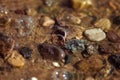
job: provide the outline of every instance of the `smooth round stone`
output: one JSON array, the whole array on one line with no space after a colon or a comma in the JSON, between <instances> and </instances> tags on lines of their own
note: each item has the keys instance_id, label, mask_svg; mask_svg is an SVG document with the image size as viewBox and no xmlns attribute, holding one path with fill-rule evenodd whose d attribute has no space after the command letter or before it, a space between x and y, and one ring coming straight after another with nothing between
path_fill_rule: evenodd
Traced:
<instances>
[{"instance_id":1,"label":"smooth round stone","mask_svg":"<svg viewBox=\"0 0 120 80\"><path fill-rule=\"evenodd\" d=\"M106 38L106 36L105 32L102 32L104 31L98 28L94 28L92 29L86 30L84 33L87 38L92 41L101 41Z\"/></svg>"},{"instance_id":2,"label":"smooth round stone","mask_svg":"<svg viewBox=\"0 0 120 80\"><path fill-rule=\"evenodd\" d=\"M18 51L14 50L15 51L12 51L11 55L7 58L7 62L11 65L15 67L20 67L24 66L25 62L25 60L22 56L22 55L19 54Z\"/></svg>"}]
</instances>

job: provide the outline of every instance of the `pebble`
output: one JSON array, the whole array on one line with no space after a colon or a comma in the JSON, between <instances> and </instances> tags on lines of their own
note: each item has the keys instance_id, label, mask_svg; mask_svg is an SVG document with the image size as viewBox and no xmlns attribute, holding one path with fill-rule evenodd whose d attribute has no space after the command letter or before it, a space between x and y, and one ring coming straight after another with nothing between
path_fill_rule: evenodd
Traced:
<instances>
[{"instance_id":1,"label":"pebble","mask_svg":"<svg viewBox=\"0 0 120 80\"><path fill-rule=\"evenodd\" d=\"M72 7L76 10L84 9L85 8L89 7L93 5L93 1L91 0L71 0L72 4Z\"/></svg>"},{"instance_id":2,"label":"pebble","mask_svg":"<svg viewBox=\"0 0 120 80\"><path fill-rule=\"evenodd\" d=\"M24 58L29 59L31 58L32 53L32 49L28 47L21 47L19 50L20 53Z\"/></svg>"},{"instance_id":3,"label":"pebble","mask_svg":"<svg viewBox=\"0 0 120 80\"><path fill-rule=\"evenodd\" d=\"M109 56L108 59L109 63L113 65L115 68L120 69L120 54L113 54Z\"/></svg>"},{"instance_id":4,"label":"pebble","mask_svg":"<svg viewBox=\"0 0 120 80\"><path fill-rule=\"evenodd\" d=\"M96 80L92 77L88 77L86 78L84 79L86 80Z\"/></svg>"},{"instance_id":5,"label":"pebble","mask_svg":"<svg viewBox=\"0 0 120 80\"><path fill-rule=\"evenodd\" d=\"M67 43L66 41L65 48L67 49L74 53L79 52L77 51L82 52L84 49L85 51L85 45L86 41L84 40L74 39L69 40Z\"/></svg>"},{"instance_id":6,"label":"pebble","mask_svg":"<svg viewBox=\"0 0 120 80\"><path fill-rule=\"evenodd\" d=\"M38 80L36 77L32 77L30 80Z\"/></svg>"},{"instance_id":7,"label":"pebble","mask_svg":"<svg viewBox=\"0 0 120 80\"><path fill-rule=\"evenodd\" d=\"M37 11L36 10L32 8L28 8L27 13L29 16L33 16L37 15Z\"/></svg>"},{"instance_id":8,"label":"pebble","mask_svg":"<svg viewBox=\"0 0 120 80\"><path fill-rule=\"evenodd\" d=\"M112 19L113 24L120 25L120 15L116 16L113 16L113 21Z\"/></svg>"},{"instance_id":9,"label":"pebble","mask_svg":"<svg viewBox=\"0 0 120 80\"><path fill-rule=\"evenodd\" d=\"M115 31L111 30L107 32L107 36L108 40L115 43L119 43L120 41L120 37Z\"/></svg>"},{"instance_id":10,"label":"pebble","mask_svg":"<svg viewBox=\"0 0 120 80\"><path fill-rule=\"evenodd\" d=\"M22 57L23 56L19 54L18 51L14 50L11 52L11 55L7 57L7 62L14 67L23 67L25 63L25 59Z\"/></svg>"},{"instance_id":11,"label":"pebble","mask_svg":"<svg viewBox=\"0 0 120 80\"><path fill-rule=\"evenodd\" d=\"M68 14L66 18L70 23L76 24L80 24L81 23L81 19L77 16L71 15Z\"/></svg>"},{"instance_id":12,"label":"pebble","mask_svg":"<svg viewBox=\"0 0 120 80\"><path fill-rule=\"evenodd\" d=\"M60 67L60 64L57 62L52 62L53 66L58 67Z\"/></svg>"},{"instance_id":13,"label":"pebble","mask_svg":"<svg viewBox=\"0 0 120 80\"><path fill-rule=\"evenodd\" d=\"M73 80L73 76L72 73L69 72L65 70L58 70L54 71L52 76L53 78L53 80Z\"/></svg>"},{"instance_id":14,"label":"pebble","mask_svg":"<svg viewBox=\"0 0 120 80\"><path fill-rule=\"evenodd\" d=\"M98 45L96 44L90 44L86 45L86 50L88 54L92 55L93 54L97 54L98 52Z\"/></svg>"},{"instance_id":15,"label":"pebble","mask_svg":"<svg viewBox=\"0 0 120 80\"><path fill-rule=\"evenodd\" d=\"M87 38L92 41L101 41L106 38L106 36L105 32L102 32L104 31L98 28L94 28L92 29L86 30L84 33Z\"/></svg>"},{"instance_id":16,"label":"pebble","mask_svg":"<svg viewBox=\"0 0 120 80\"><path fill-rule=\"evenodd\" d=\"M55 23L55 21L49 17L48 16L44 16L43 19L43 21L42 26L46 27L50 27L54 25Z\"/></svg>"},{"instance_id":17,"label":"pebble","mask_svg":"<svg viewBox=\"0 0 120 80\"><path fill-rule=\"evenodd\" d=\"M59 61L64 60L66 54L65 53L62 49L54 45L50 44L42 43L44 44L40 44L38 47L38 51L39 49L40 55L41 55L43 59L54 61L57 62L55 61Z\"/></svg>"},{"instance_id":18,"label":"pebble","mask_svg":"<svg viewBox=\"0 0 120 80\"><path fill-rule=\"evenodd\" d=\"M106 18L101 18L103 19L98 20L95 24L96 27L100 28L105 31L108 31L111 27L112 24L111 24L110 20Z\"/></svg>"}]
</instances>

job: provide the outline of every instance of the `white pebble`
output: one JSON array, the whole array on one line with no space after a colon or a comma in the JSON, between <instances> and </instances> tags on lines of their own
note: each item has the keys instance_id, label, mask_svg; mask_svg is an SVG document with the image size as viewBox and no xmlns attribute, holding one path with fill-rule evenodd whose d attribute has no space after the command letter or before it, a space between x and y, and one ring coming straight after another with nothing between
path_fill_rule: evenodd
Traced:
<instances>
[{"instance_id":1,"label":"white pebble","mask_svg":"<svg viewBox=\"0 0 120 80\"><path fill-rule=\"evenodd\" d=\"M30 80L38 80L36 77L32 77Z\"/></svg>"},{"instance_id":2,"label":"white pebble","mask_svg":"<svg viewBox=\"0 0 120 80\"><path fill-rule=\"evenodd\" d=\"M55 24L55 21L49 17L45 16L44 19L43 24L41 24L45 27L49 27Z\"/></svg>"},{"instance_id":3,"label":"white pebble","mask_svg":"<svg viewBox=\"0 0 120 80\"><path fill-rule=\"evenodd\" d=\"M60 67L60 64L57 62L53 62L52 64L56 67Z\"/></svg>"},{"instance_id":4,"label":"white pebble","mask_svg":"<svg viewBox=\"0 0 120 80\"><path fill-rule=\"evenodd\" d=\"M95 29L90 29L85 31L85 35L89 40L94 41L100 41L106 38L106 36L105 32L102 32L104 31L98 28L93 28Z\"/></svg>"}]
</instances>

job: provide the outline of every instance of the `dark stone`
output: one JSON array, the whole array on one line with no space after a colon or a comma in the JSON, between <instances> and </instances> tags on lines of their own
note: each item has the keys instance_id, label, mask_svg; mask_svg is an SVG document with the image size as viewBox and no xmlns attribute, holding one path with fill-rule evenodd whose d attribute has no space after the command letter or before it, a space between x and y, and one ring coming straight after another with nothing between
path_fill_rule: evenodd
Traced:
<instances>
[{"instance_id":1,"label":"dark stone","mask_svg":"<svg viewBox=\"0 0 120 80\"><path fill-rule=\"evenodd\" d=\"M31 58L32 52L33 50L31 48L27 47L23 47L19 49L20 54L24 57L24 58L29 59Z\"/></svg>"},{"instance_id":2,"label":"dark stone","mask_svg":"<svg viewBox=\"0 0 120 80\"><path fill-rule=\"evenodd\" d=\"M113 16L113 24L120 25L120 16Z\"/></svg>"},{"instance_id":3,"label":"dark stone","mask_svg":"<svg viewBox=\"0 0 120 80\"><path fill-rule=\"evenodd\" d=\"M112 55L111 54L108 58L108 60L110 63L111 64L115 67L115 68L120 69L120 55L118 54L114 55L116 54Z\"/></svg>"},{"instance_id":4,"label":"dark stone","mask_svg":"<svg viewBox=\"0 0 120 80\"><path fill-rule=\"evenodd\" d=\"M60 48L54 45L50 44L47 44L43 43L45 44L40 44L38 47L38 49L40 53L40 54L43 58L44 59L56 61L59 61L65 58L65 52Z\"/></svg>"},{"instance_id":5,"label":"dark stone","mask_svg":"<svg viewBox=\"0 0 120 80\"><path fill-rule=\"evenodd\" d=\"M72 39L66 43L65 48L69 50L74 53L79 51L80 52L84 51L85 49L85 45L86 41L84 40Z\"/></svg>"}]
</instances>

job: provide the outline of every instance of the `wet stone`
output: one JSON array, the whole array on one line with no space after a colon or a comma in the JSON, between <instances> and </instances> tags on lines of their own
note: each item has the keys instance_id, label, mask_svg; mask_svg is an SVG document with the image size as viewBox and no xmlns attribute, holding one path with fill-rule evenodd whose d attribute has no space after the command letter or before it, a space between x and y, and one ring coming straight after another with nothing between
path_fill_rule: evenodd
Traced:
<instances>
[{"instance_id":1,"label":"wet stone","mask_svg":"<svg viewBox=\"0 0 120 80\"><path fill-rule=\"evenodd\" d=\"M67 43L66 41L65 48L67 49L74 53L79 52L81 52L85 50L85 46L86 42L85 40L73 39L69 40Z\"/></svg>"},{"instance_id":2,"label":"wet stone","mask_svg":"<svg viewBox=\"0 0 120 80\"><path fill-rule=\"evenodd\" d=\"M63 70L58 70L54 71L52 76L53 80L72 80L73 78L72 72L71 74L70 72Z\"/></svg>"},{"instance_id":3,"label":"wet stone","mask_svg":"<svg viewBox=\"0 0 120 80\"><path fill-rule=\"evenodd\" d=\"M109 60L110 64L114 66L115 68L120 69L120 54L116 54L116 56L114 53L112 56L111 54L108 58L108 62Z\"/></svg>"},{"instance_id":4,"label":"wet stone","mask_svg":"<svg viewBox=\"0 0 120 80\"><path fill-rule=\"evenodd\" d=\"M20 53L24 58L29 59L31 58L32 54L32 49L28 47L21 47L19 50Z\"/></svg>"},{"instance_id":5,"label":"wet stone","mask_svg":"<svg viewBox=\"0 0 120 80\"><path fill-rule=\"evenodd\" d=\"M60 48L56 46L51 44L47 44L43 43L44 44L40 44L38 47L38 51L39 49L40 55L41 55L43 59L54 61L60 61L64 59L65 57L65 52Z\"/></svg>"},{"instance_id":6,"label":"wet stone","mask_svg":"<svg viewBox=\"0 0 120 80\"><path fill-rule=\"evenodd\" d=\"M12 51L10 56L8 57L7 58L7 62L14 67L23 67L25 64L25 60L22 56L22 55L19 54L18 51L14 50L15 51Z\"/></svg>"},{"instance_id":7,"label":"wet stone","mask_svg":"<svg viewBox=\"0 0 120 80\"><path fill-rule=\"evenodd\" d=\"M94 29L89 29L84 32L85 35L89 40L94 41L101 41L105 39L106 37L105 31L104 33L103 30L102 30L98 28L92 28Z\"/></svg>"}]
</instances>

